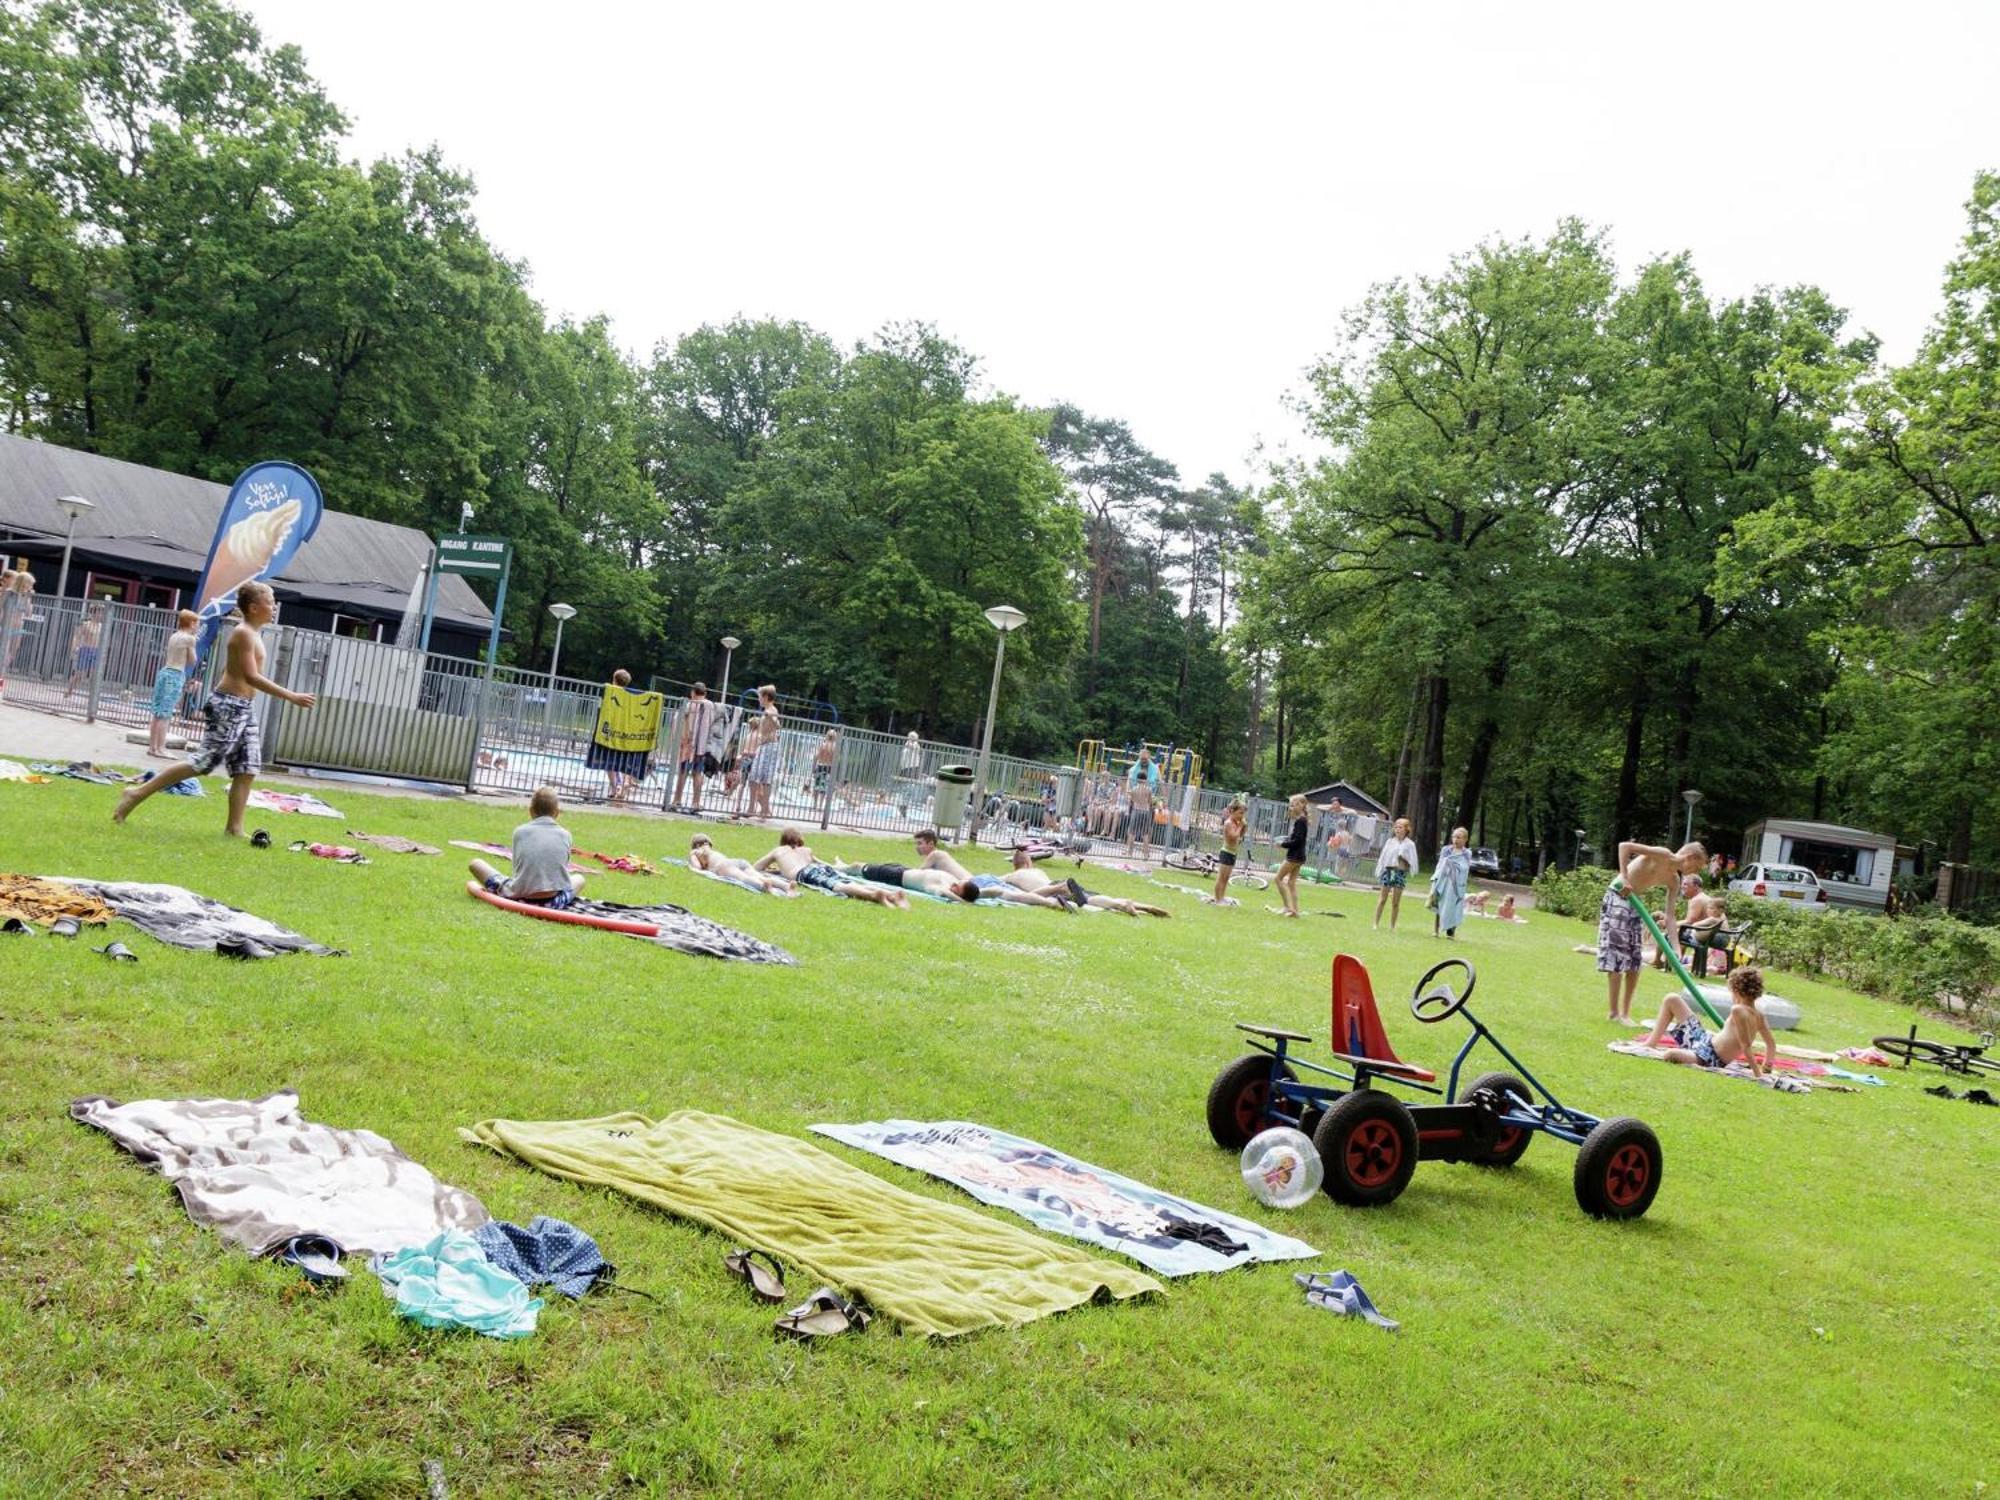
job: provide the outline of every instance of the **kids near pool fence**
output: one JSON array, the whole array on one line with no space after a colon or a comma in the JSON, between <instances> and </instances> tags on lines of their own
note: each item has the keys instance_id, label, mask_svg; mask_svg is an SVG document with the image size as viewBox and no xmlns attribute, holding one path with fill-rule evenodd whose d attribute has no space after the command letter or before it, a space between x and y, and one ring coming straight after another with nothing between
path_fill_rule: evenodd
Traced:
<instances>
[{"instance_id":1,"label":"kids near pool fence","mask_svg":"<svg viewBox=\"0 0 2000 1500\"><path fill-rule=\"evenodd\" d=\"M309 712L263 697L258 700L265 760L273 766L380 777L525 797L551 784L573 803L607 800L610 778L589 764L603 683L278 624L266 630L266 674L284 687L318 695ZM0 668L6 703L143 730L151 722L154 680L175 624L166 610L35 594L0 613ZM939 769L977 764L974 746L830 724L830 706L782 696L778 762L770 801L774 818L797 823L908 834L935 822ZM1101 832L1124 776L1113 755L1096 769L995 754L990 757L983 835L990 843L1057 835L1083 837L1099 857L1118 857L1130 828ZM1149 854L1216 851L1229 790L1163 774ZM746 809L749 784L726 774L732 760L743 770L743 727L752 716L734 684L707 753L719 749L716 775L703 777L702 810L727 813ZM661 809L675 796L686 694L667 683L661 732L645 776L622 789L633 807ZM1247 797L1245 849L1250 860L1273 864L1291 823L1283 801ZM215 650L173 706L169 734L198 741L201 709L225 655ZM828 726L838 729L828 776L815 777L816 757ZM692 802L692 776L678 787L680 805ZM1324 847L1327 829L1315 826L1315 848Z\"/></svg>"}]
</instances>

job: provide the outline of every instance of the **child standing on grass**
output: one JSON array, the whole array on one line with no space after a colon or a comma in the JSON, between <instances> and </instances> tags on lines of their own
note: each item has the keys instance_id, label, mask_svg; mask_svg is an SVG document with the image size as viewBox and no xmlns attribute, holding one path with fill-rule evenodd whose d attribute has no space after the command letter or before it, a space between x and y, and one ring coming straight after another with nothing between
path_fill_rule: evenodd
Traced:
<instances>
[{"instance_id":1,"label":"child standing on grass","mask_svg":"<svg viewBox=\"0 0 2000 1500\"><path fill-rule=\"evenodd\" d=\"M1280 915L1291 918L1300 917L1297 883L1305 859L1309 828L1307 799L1300 793L1289 798L1288 810L1293 820L1291 829L1283 847L1284 859L1273 881L1283 906Z\"/></svg>"},{"instance_id":2,"label":"child standing on grass","mask_svg":"<svg viewBox=\"0 0 2000 1500\"><path fill-rule=\"evenodd\" d=\"M1389 907L1391 932L1395 930L1400 910L1400 901L1410 873L1414 871L1417 861L1416 846L1410 836L1411 824L1407 818L1397 818L1393 826L1392 835L1378 857L1376 875L1380 889L1374 922L1375 929L1379 931L1384 905Z\"/></svg>"},{"instance_id":3,"label":"child standing on grass","mask_svg":"<svg viewBox=\"0 0 2000 1500\"><path fill-rule=\"evenodd\" d=\"M307 710L315 707L316 695L294 693L263 676L265 653L261 630L276 618L277 606L270 586L261 582L244 583L236 595L242 617L227 641L225 669L203 709L207 723L200 751L122 794L111 818L120 825L145 799L176 784L225 766L231 778L225 834L242 838L244 809L260 767L259 729L254 714L254 693L262 692Z\"/></svg>"},{"instance_id":4,"label":"child standing on grass","mask_svg":"<svg viewBox=\"0 0 2000 1500\"><path fill-rule=\"evenodd\" d=\"M1470 874L1469 833L1465 827L1452 829L1449 843L1440 853L1432 874L1430 903L1435 906L1434 933L1453 938L1464 917Z\"/></svg>"},{"instance_id":5,"label":"child standing on grass","mask_svg":"<svg viewBox=\"0 0 2000 1500\"><path fill-rule=\"evenodd\" d=\"M571 835L558 821L559 801L556 789L544 785L533 794L529 805L530 821L518 826L512 834L512 875L502 878L494 867L482 858L470 861L469 870L487 891L512 899L562 910L572 905L583 884L584 876L568 869L573 846Z\"/></svg>"},{"instance_id":6,"label":"child standing on grass","mask_svg":"<svg viewBox=\"0 0 2000 1500\"><path fill-rule=\"evenodd\" d=\"M1720 1033L1709 1033L1680 992L1667 994L1647 1042L1656 1046L1670 1037L1675 1045L1662 1054L1666 1062L1720 1069L1740 1059L1746 1062L1756 1078L1773 1069L1778 1048L1767 1021L1755 1004L1764 992L1763 976L1756 966L1735 969L1727 979L1732 1007ZM1754 1046L1760 1039L1767 1049L1761 1067Z\"/></svg>"},{"instance_id":7,"label":"child standing on grass","mask_svg":"<svg viewBox=\"0 0 2000 1500\"><path fill-rule=\"evenodd\" d=\"M1222 848L1217 855L1218 870L1213 895L1208 899L1214 904L1223 904L1227 898L1227 888L1238 860L1238 851L1246 831L1246 807L1243 798L1239 796L1231 801L1224 813L1221 825Z\"/></svg>"}]
</instances>

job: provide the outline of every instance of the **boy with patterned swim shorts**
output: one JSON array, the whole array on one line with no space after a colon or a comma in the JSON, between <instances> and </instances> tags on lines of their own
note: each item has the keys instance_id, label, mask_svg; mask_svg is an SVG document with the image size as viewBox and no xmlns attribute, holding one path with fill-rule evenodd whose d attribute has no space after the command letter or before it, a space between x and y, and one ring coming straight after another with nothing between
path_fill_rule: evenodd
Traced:
<instances>
[{"instance_id":1,"label":"boy with patterned swim shorts","mask_svg":"<svg viewBox=\"0 0 2000 1500\"><path fill-rule=\"evenodd\" d=\"M242 838L244 809L260 767L259 731L254 714L254 694L259 691L307 710L315 707L316 695L295 693L264 677L265 651L260 631L276 618L277 606L270 586L261 582L244 583L235 597L243 620L232 630L227 643L225 669L203 710L207 723L200 751L121 795L112 817L119 825L147 798L183 781L224 767L231 778L225 834Z\"/></svg>"}]
</instances>

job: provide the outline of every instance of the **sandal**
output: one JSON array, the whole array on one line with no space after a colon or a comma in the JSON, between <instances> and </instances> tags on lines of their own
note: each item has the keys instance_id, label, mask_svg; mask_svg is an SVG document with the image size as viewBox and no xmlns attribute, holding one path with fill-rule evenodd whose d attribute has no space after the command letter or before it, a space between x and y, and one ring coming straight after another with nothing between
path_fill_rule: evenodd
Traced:
<instances>
[{"instance_id":1,"label":"sandal","mask_svg":"<svg viewBox=\"0 0 2000 1500\"><path fill-rule=\"evenodd\" d=\"M783 1301L786 1295L780 1263L773 1256L760 1250L744 1248L732 1252L725 1257L724 1265L728 1272L747 1284L758 1301L773 1304Z\"/></svg>"},{"instance_id":2,"label":"sandal","mask_svg":"<svg viewBox=\"0 0 2000 1500\"><path fill-rule=\"evenodd\" d=\"M830 1287L822 1287L801 1304L779 1317L774 1324L774 1333L807 1341L865 1330L873 1316L853 1302L843 1298Z\"/></svg>"},{"instance_id":3,"label":"sandal","mask_svg":"<svg viewBox=\"0 0 2000 1500\"><path fill-rule=\"evenodd\" d=\"M138 962L137 955L121 942L114 941L106 946L92 950L115 961L130 962Z\"/></svg>"}]
</instances>

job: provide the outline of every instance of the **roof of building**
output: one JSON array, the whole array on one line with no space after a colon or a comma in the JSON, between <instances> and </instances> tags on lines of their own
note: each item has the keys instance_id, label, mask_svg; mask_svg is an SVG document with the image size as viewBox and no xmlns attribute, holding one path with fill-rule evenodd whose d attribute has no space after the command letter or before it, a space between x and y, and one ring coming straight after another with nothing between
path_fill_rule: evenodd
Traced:
<instances>
[{"instance_id":1,"label":"roof of building","mask_svg":"<svg viewBox=\"0 0 2000 1500\"><path fill-rule=\"evenodd\" d=\"M78 521L74 549L78 556L114 559L153 573L198 578L228 493L228 486L14 435L0 434L0 530L59 550L68 525L55 497L76 494L92 500L97 508ZM273 581L281 594L381 614L400 614L431 551L431 540L416 529L326 509L312 541L295 556L287 572ZM438 582L437 621L485 631L492 613L461 575L443 574Z\"/></svg>"},{"instance_id":2,"label":"roof of building","mask_svg":"<svg viewBox=\"0 0 2000 1500\"><path fill-rule=\"evenodd\" d=\"M1339 799L1345 807L1372 813L1378 817L1387 815L1388 809L1380 802L1348 781L1337 780L1323 786L1309 790L1304 794L1309 802L1317 804Z\"/></svg>"},{"instance_id":3,"label":"roof of building","mask_svg":"<svg viewBox=\"0 0 2000 1500\"><path fill-rule=\"evenodd\" d=\"M1802 820L1779 818L1766 818L1752 825L1752 831L1759 827L1795 836L1851 843L1863 843L1876 846L1893 846L1896 840L1891 835L1838 825Z\"/></svg>"}]
</instances>

